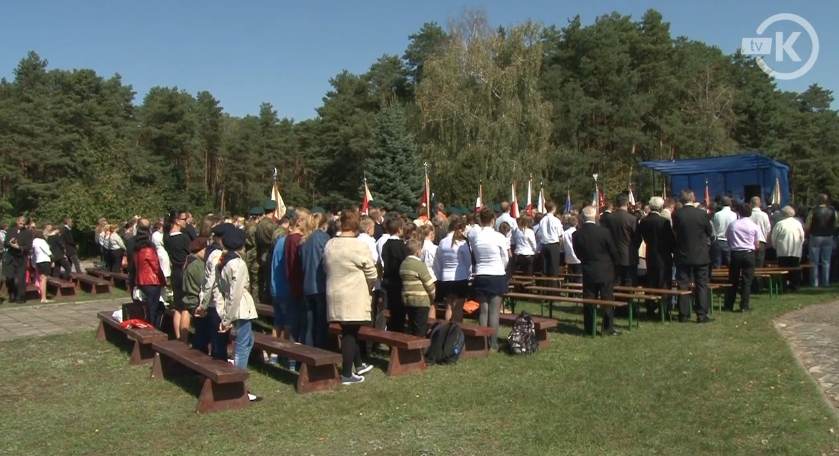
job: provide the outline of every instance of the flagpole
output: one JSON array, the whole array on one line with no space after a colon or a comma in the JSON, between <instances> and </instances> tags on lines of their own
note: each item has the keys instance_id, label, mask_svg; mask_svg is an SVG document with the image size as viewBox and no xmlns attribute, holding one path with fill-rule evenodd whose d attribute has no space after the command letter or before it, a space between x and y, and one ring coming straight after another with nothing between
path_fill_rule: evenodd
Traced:
<instances>
[{"instance_id":1,"label":"flagpole","mask_svg":"<svg viewBox=\"0 0 839 456\"><path fill-rule=\"evenodd\" d=\"M431 204L429 182L427 170L428 168L428 162L423 162L425 178L424 183L424 188L427 210L427 214L428 220L431 220L430 209Z\"/></svg>"}]
</instances>

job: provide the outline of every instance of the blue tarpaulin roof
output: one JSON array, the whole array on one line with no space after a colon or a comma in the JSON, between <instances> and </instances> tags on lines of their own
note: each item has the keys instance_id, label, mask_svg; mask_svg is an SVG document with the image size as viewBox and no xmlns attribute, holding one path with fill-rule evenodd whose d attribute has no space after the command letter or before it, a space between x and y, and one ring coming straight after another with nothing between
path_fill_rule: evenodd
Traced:
<instances>
[{"instance_id":1,"label":"blue tarpaulin roof","mask_svg":"<svg viewBox=\"0 0 839 456\"><path fill-rule=\"evenodd\" d=\"M692 159L645 161L640 163L641 166L655 170L670 177L671 194L676 194L684 188L692 188L700 196L704 190L705 181L707 180L712 199L721 193L742 199L746 199L747 186L760 186L758 195L764 197L768 203L768 195L772 192L777 178L780 184L782 205L789 201L789 165L758 153L744 153L733 155Z\"/></svg>"}]
</instances>

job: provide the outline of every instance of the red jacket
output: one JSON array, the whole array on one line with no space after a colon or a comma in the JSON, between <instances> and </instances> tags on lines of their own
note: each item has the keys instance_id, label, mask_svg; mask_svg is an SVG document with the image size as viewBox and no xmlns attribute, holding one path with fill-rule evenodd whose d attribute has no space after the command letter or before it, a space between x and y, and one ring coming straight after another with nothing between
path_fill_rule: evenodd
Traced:
<instances>
[{"instance_id":1,"label":"red jacket","mask_svg":"<svg viewBox=\"0 0 839 456\"><path fill-rule=\"evenodd\" d=\"M142 248L136 252L134 257L135 263L135 285L140 286L163 286L167 283L161 268L155 247L148 246Z\"/></svg>"}]
</instances>

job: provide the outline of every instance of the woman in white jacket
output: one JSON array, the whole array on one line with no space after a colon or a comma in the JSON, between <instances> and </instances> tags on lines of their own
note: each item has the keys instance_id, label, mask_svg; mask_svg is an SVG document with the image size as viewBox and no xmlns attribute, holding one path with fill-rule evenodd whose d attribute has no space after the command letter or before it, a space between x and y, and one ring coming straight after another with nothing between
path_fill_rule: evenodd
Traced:
<instances>
[{"instance_id":1,"label":"woman in white jacket","mask_svg":"<svg viewBox=\"0 0 839 456\"><path fill-rule=\"evenodd\" d=\"M38 273L38 280L37 284L40 296L40 303L47 303L47 278L51 270L51 261L52 253L44 235L44 231L36 230L34 233L34 238L32 244L32 261L36 266Z\"/></svg>"},{"instance_id":2,"label":"woman in white jacket","mask_svg":"<svg viewBox=\"0 0 839 456\"><path fill-rule=\"evenodd\" d=\"M234 365L239 368L246 369L248 361L254 342L252 331L252 320L256 319L257 315L253 299L249 292L249 278L247 265L243 259L242 251L245 241L245 231L238 228L231 228L224 235L222 241L225 251L219 263L220 273L217 278L219 291L222 297L216 308L221 320L219 331L226 332L232 328L235 332ZM249 399L253 401L258 400L257 396L248 393Z\"/></svg>"}]
</instances>

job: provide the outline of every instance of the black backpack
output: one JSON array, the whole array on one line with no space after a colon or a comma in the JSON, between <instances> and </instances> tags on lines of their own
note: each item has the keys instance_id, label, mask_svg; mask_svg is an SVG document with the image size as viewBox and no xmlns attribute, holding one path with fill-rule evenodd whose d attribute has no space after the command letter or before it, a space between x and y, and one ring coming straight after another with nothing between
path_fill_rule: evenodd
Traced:
<instances>
[{"instance_id":1,"label":"black backpack","mask_svg":"<svg viewBox=\"0 0 839 456\"><path fill-rule=\"evenodd\" d=\"M526 312L522 311L515 321L512 330L507 339L509 352L512 354L531 354L537 352L539 347L535 329L535 325L530 315Z\"/></svg>"},{"instance_id":2,"label":"black backpack","mask_svg":"<svg viewBox=\"0 0 839 456\"><path fill-rule=\"evenodd\" d=\"M464 348L465 342L463 331L457 323L447 323L438 324L432 331L430 337L431 342L428 350L426 354L426 361L432 364L452 364L456 362Z\"/></svg>"}]
</instances>

